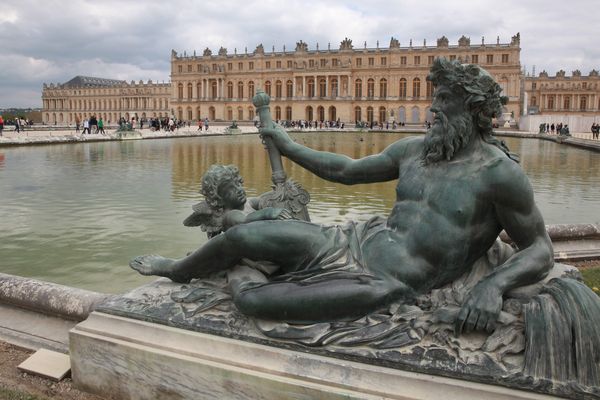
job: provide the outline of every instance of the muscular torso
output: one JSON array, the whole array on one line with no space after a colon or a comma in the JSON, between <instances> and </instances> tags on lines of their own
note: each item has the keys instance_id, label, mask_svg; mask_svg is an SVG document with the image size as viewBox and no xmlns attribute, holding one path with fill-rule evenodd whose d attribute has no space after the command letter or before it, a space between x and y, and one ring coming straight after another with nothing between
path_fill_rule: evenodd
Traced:
<instances>
[{"instance_id":1,"label":"muscular torso","mask_svg":"<svg viewBox=\"0 0 600 400\"><path fill-rule=\"evenodd\" d=\"M362 248L370 270L382 277L401 280L418 291L424 291L447 284L464 274L478 258L485 254L502 229L495 215L493 199L493 186L486 177L489 170L497 165L498 157L506 156L484 151L474 157L448 162L444 161L424 166L420 158L420 152L410 152L416 155L404 157L400 163L398 184L396 188L396 202L388 219L388 229L377 233Z\"/></svg>"}]
</instances>

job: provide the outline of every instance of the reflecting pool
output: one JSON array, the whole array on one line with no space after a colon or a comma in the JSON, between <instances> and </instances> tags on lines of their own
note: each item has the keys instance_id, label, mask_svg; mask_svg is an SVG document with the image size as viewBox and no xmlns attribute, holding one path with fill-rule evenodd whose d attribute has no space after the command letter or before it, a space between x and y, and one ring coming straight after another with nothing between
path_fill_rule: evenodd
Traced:
<instances>
[{"instance_id":1,"label":"reflecting pool","mask_svg":"<svg viewBox=\"0 0 600 400\"><path fill-rule=\"evenodd\" d=\"M214 163L235 164L240 167L249 197L270 190L270 168L265 150L256 135L192 138L0 148L0 272L37 278L68 285L104 292L117 293L154 279L140 276L127 266L129 259L139 254L154 253L172 257L181 257L205 241L205 234L198 228L186 228L181 223L201 197L198 193L203 172ZM600 223L600 161L597 153L540 140L505 138L509 148L521 155L521 163L533 185L537 202L547 223ZM347 186L326 182L284 159L284 166L289 176L302 184L311 194L310 212L313 221L327 224L343 222L348 219L362 220L373 214L387 214L394 201L394 182L379 184ZM342 153L357 158L378 152L396 140L409 135L378 133L298 133L292 135L297 141L313 148Z\"/></svg>"}]
</instances>

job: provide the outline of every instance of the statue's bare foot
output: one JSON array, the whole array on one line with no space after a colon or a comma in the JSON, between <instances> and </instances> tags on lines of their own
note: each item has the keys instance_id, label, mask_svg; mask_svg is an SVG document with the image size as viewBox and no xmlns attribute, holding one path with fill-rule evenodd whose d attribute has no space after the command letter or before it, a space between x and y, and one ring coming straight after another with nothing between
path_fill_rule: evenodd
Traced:
<instances>
[{"instance_id":1,"label":"statue's bare foot","mask_svg":"<svg viewBox=\"0 0 600 400\"><path fill-rule=\"evenodd\" d=\"M176 260L171 259L156 255L142 255L144 256L139 256L130 261L129 266L143 275L154 275L166 277L177 283L187 283L192 279L178 274L173 271Z\"/></svg>"}]
</instances>

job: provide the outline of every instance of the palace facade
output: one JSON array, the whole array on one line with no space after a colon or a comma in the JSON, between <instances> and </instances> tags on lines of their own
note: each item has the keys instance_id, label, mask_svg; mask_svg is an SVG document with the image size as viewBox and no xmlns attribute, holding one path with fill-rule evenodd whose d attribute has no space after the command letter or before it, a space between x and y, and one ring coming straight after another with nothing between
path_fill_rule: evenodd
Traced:
<instances>
[{"instance_id":1,"label":"palace facade","mask_svg":"<svg viewBox=\"0 0 600 400\"><path fill-rule=\"evenodd\" d=\"M525 114L533 115L537 114L550 115L578 114L584 116L588 116L600 112L600 79L599 72L594 69L586 76L578 70L572 71L572 76L567 76L564 70L558 71L555 76L550 76L546 71L542 71L537 77L524 77L524 83L525 103L527 107Z\"/></svg>"},{"instance_id":2,"label":"palace facade","mask_svg":"<svg viewBox=\"0 0 600 400\"><path fill-rule=\"evenodd\" d=\"M426 42L415 46L411 40L406 47L393 37L387 47L355 47L350 39L344 39L337 48L311 49L300 40L293 51L267 51L259 44L252 52L230 53L222 46L215 56L208 47L201 55L171 52L171 83L136 82L78 76L63 84L44 84L42 93L43 105L42 117L45 123L70 124L93 115L114 123L122 117L127 119L175 116L181 120L195 120L207 117L212 121L251 121L256 118L252 98L259 88L271 95L271 112L275 120L340 120L350 124L356 121L377 122L403 122L409 124L421 124L432 119L430 110L433 88L426 78L433 60L438 56L481 65L497 80L509 100L504 110L504 118L511 114L511 123L523 115L600 115L600 78L597 70L592 70L587 77L575 70L569 77L562 70L551 78L545 71L535 77L523 76L520 62L520 34L515 34L508 43L484 43L472 44L469 38L462 36L454 46L446 37L438 38L435 46L428 46Z\"/></svg>"},{"instance_id":3,"label":"palace facade","mask_svg":"<svg viewBox=\"0 0 600 400\"><path fill-rule=\"evenodd\" d=\"M367 48L355 48L349 39L342 40L338 49L330 48L309 50L307 44L300 40L293 51L266 52L260 44L252 53L232 54L222 47L215 56L207 47L202 56L171 53L171 75L173 94L170 104L174 114L178 119L191 120L207 117L211 120L251 120L255 118L252 97L259 88L271 96L271 112L275 120L328 120L381 122L392 121L419 124L433 120L429 109L433 92L431 83L426 80L431 65L436 57L445 57L467 63L480 64L493 75L509 98L505 112L519 114L521 79L520 52L520 38L518 33L507 43L484 44L472 45L470 39L464 36L460 38L457 45L451 45L446 37L438 38L436 46L415 45L410 41L408 46L402 46L397 39L391 38L388 48Z\"/></svg>"},{"instance_id":4,"label":"palace facade","mask_svg":"<svg viewBox=\"0 0 600 400\"><path fill-rule=\"evenodd\" d=\"M155 117L166 117L170 115L169 106L172 91L170 83L154 83L149 80L146 84L142 81L129 83L125 81L82 76L78 76L63 84L44 84L42 95L43 104L42 115L43 122L49 124L73 124L91 116L102 117L106 124L115 123L122 117L129 121L133 116L140 119Z\"/></svg>"}]
</instances>

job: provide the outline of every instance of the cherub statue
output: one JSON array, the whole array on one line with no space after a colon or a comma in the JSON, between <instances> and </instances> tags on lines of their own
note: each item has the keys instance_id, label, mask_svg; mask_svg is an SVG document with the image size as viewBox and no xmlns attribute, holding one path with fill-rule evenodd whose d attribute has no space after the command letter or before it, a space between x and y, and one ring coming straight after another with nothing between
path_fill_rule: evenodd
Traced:
<instances>
[{"instance_id":1,"label":"cherub statue","mask_svg":"<svg viewBox=\"0 0 600 400\"><path fill-rule=\"evenodd\" d=\"M183 224L190 227L199 226L207 235L209 239L213 237L235 225L261 220L292 219L290 211L282 208L267 207L261 208L258 198L247 198L243 185L243 180L237 167L233 165L221 165L215 164L203 175L200 193L204 195L206 199L192 206L193 213L184 220Z\"/></svg>"}]
</instances>

